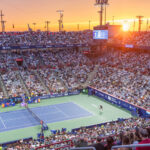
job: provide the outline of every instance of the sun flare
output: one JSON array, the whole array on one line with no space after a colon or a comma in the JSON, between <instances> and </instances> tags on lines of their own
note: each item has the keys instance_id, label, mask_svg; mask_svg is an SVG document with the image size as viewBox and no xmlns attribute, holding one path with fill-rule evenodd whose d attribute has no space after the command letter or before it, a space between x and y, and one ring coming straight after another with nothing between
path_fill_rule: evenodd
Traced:
<instances>
[{"instance_id":1,"label":"sun flare","mask_svg":"<svg viewBox=\"0 0 150 150\"><path fill-rule=\"evenodd\" d=\"M130 25L126 23L124 23L123 26L123 31L126 31L124 32L129 31L130 27Z\"/></svg>"}]
</instances>

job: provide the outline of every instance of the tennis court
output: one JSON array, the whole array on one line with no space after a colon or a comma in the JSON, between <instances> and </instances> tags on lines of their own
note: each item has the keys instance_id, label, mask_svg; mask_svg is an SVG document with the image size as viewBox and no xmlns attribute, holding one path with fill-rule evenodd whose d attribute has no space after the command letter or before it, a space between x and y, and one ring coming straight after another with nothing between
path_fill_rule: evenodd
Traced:
<instances>
[{"instance_id":1,"label":"tennis court","mask_svg":"<svg viewBox=\"0 0 150 150\"><path fill-rule=\"evenodd\" d=\"M117 120L119 118L130 118L131 114L127 111L123 109L106 102L105 100L97 98L97 97L80 94L80 95L61 97L42 100L41 103L35 104L30 104L29 107L36 115L48 125L49 128L50 129L44 132L45 136L49 136L51 128L53 130L64 128L67 128L68 131L71 131L71 129L76 128L83 126L87 126L101 123L111 121ZM40 130L39 122L25 109L20 108L20 105L16 105L15 107L9 107L2 109L0 109L0 141L3 142L30 137L33 136L31 137L37 138L37 134L38 132L39 134ZM99 105L103 105L103 112L99 112Z\"/></svg>"},{"instance_id":2,"label":"tennis court","mask_svg":"<svg viewBox=\"0 0 150 150\"><path fill-rule=\"evenodd\" d=\"M83 117L86 117L92 115L92 114L82 108L76 104L75 104L72 102L68 103L65 103L53 105L51 105L40 107L33 108L31 109L33 113L34 113L42 120L46 123L50 123L62 121L72 119ZM39 125L39 120L38 120L32 116L30 112L26 109L21 110L8 112L0 113L0 132L4 132L4 131L17 129L22 128Z\"/></svg>"}]
</instances>

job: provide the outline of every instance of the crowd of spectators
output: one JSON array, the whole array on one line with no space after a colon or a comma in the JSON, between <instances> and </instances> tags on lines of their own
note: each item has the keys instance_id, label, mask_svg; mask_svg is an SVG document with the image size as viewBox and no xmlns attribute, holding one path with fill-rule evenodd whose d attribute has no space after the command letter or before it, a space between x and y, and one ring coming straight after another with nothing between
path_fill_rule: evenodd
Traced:
<instances>
[{"instance_id":1,"label":"crowd of spectators","mask_svg":"<svg viewBox=\"0 0 150 150\"><path fill-rule=\"evenodd\" d=\"M118 51L110 51L109 55L108 53L104 56L99 59L99 68L94 78L90 83L90 85L102 91L112 95L116 97L127 101L131 103L142 107L150 110L150 101L149 103L150 97L150 54L148 53L125 52Z\"/></svg>"},{"instance_id":2,"label":"crowd of spectators","mask_svg":"<svg viewBox=\"0 0 150 150\"><path fill-rule=\"evenodd\" d=\"M6 89L8 92L8 94L12 96L13 97L17 97L15 96L24 94L23 86L22 85L16 72L14 71L8 71L7 73L3 74L2 73L2 78L4 82Z\"/></svg>"},{"instance_id":3,"label":"crowd of spectators","mask_svg":"<svg viewBox=\"0 0 150 150\"><path fill-rule=\"evenodd\" d=\"M93 34L91 30L85 30L87 31L69 32L45 32L40 31L34 32L20 32L12 33L14 32L0 34L0 46L22 46L41 45L59 45L70 44L68 45L77 44L88 44L93 42ZM142 31L144 32L130 32L122 33L116 36L114 37L116 38L109 39L111 43L116 44L131 44L137 46L150 46L150 32Z\"/></svg>"},{"instance_id":4,"label":"crowd of spectators","mask_svg":"<svg viewBox=\"0 0 150 150\"><path fill-rule=\"evenodd\" d=\"M125 45L127 44L142 47L140 46L145 47L149 47L150 45L150 32L142 31L144 32L128 32L123 34L117 35L118 36L112 39L110 39L110 43L117 44L121 44Z\"/></svg>"},{"instance_id":5,"label":"crowd of spectators","mask_svg":"<svg viewBox=\"0 0 150 150\"><path fill-rule=\"evenodd\" d=\"M1 53L1 57L2 59L0 62L0 66L6 71L1 72L2 79L6 87L9 96L15 96L13 95L20 96L23 92L24 94L24 89L22 85L20 84L24 83L26 87L30 94L33 93L36 95L43 95L47 94L51 93L52 94L56 93L63 92L69 89L76 89L80 87L82 83L85 83L88 77L88 74L94 69L94 65L93 65L91 60L82 54L82 52L78 51L73 48L69 48L71 49L67 49L61 50L57 52L49 50L37 51L33 51L29 50L19 53L15 52L9 53L11 54ZM41 78L45 85L49 89L49 93L45 90L45 88L37 76L41 77ZM16 59L22 59L23 61L22 65L17 65ZM23 82L22 83L18 77L18 71L21 76ZM39 72L36 75L35 72ZM2 94L2 97L4 97L4 94Z\"/></svg>"},{"instance_id":6,"label":"crowd of spectators","mask_svg":"<svg viewBox=\"0 0 150 150\"><path fill-rule=\"evenodd\" d=\"M0 99L4 98L3 97L3 91L1 87L0 88Z\"/></svg>"},{"instance_id":7,"label":"crowd of spectators","mask_svg":"<svg viewBox=\"0 0 150 150\"><path fill-rule=\"evenodd\" d=\"M58 77L57 72L54 70L48 69L50 68L40 69L39 71L40 75L44 81L45 85L50 89L50 93L56 94L61 92L65 92L66 91L65 87L61 81Z\"/></svg>"},{"instance_id":8,"label":"crowd of spectators","mask_svg":"<svg viewBox=\"0 0 150 150\"><path fill-rule=\"evenodd\" d=\"M128 44L133 44L137 46L150 46L150 39L149 41L150 37L150 32L143 32L137 33L139 32L133 32L135 33L131 34L132 35L128 37L130 38L125 38L125 41L124 42Z\"/></svg>"},{"instance_id":9,"label":"crowd of spectators","mask_svg":"<svg viewBox=\"0 0 150 150\"><path fill-rule=\"evenodd\" d=\"M77 87L82 83L85 83L88 77L89 73L93 72L94 66L91 60L83 55L82 52L72 51L67 50L62 53L60 53L60 57L64 59L62 59L64 65L66 66L64 68L60 68L60 75L63 80L66 81L67 85L68 88L72 88Z\"/></svg>"},{"instance_id":10,"label":"crowd of spectators","mask_svg":"<svg viewBox=\"0 0 150 150\"><path fill-rule=\"evenodd\" d=\"M25 60L25 62L29 69L30 68L36 68L41 65L40 59L39 58L39 54L37 52L27 51L25 52L23 52L21 58L23 57Z\"/></svg>"},{"instance_id":11,"label":"crowd of spectators","mask_svg":"<svg viewBox=\"0 0 150 150\"><path fill-rule=\"evenodd\" d=\"M9 52L11 53L4 52L6 53L2 53L0 56L0 68L1 72L8 70L14 70L16 67L15 59L19 57L19 55L15 53L13 53Z\"/></svg>"},{"instance_id":12,"label":"crowd of spectators","mask_svg":"<svg viewBox=\"0 0 150 150\"><path fill-rule=\"evenodd\" d=\"M23 80L25 83L25 84L27 87L30 93L34 93L34 95L40 95L38 94L42 95L46 95L47 94L44 88L40 82L37 77L34 73L34 72L26 70L27 71L22 71L20 72Z\"/></svg>"},{"instance_id":13,"label":"crowd of spectators","mask_svg":"<svg viewBox=\"0 0 150 150\"><path fill-rule=\"evenodd\" d=\"M23 46L40 45L44 45L59 44L57 45L64 44L86 44L92 41L92 31L88 31L70 32L60 32L62 33L56 32L44 32L38 31L36 32L27 32L9 33L4 33L0 35L0 46Z\"/></svg>"},{"instance_id":14,"label":"crowd of spectators","mask_svg":"<svg viewBox=\"0 0 150 150\"><path fill-rule=\"evenodd\" d=\"M7 54L2 52L0 63L1 69L5 69L7 71L1 73L2 78L8 92L9 96L18 96L24 93L24 88L22 88L21 82L16 74L16 70L20 72L23 80L30 93L34 93L36 95L40 94L41 95L48 94L38 78L35 74L33 70L37 71L39 76L41 77L44 83L48 88L51 93L56 93L63 92L69 89L77 89L81 87L86 81L91 72L93 71L95 66L94 63L81 52L71 48L67 49L61 50L57 52L48 50L44 51L37 52L27 51L19 54L14 52ZM99 67L93 80L91 80L89 84L94 87L102 91L127 101L131 103L145 108L146 109L150 108L149 98L150 92L150 54L142 52L139 53L135 52L123 52L119 50L114 49L110 49L108 53L106 53L99 58L98 63ZM23 66L18 67L15 59L18 58L23 58ZM1 95L2 98L5 95Z\"/></svg>"},{"instance_id":15,"label":"crowd of spectators","mask_svg":"<svg viewBox=\"0 0 150 150\"><path fill-rule=\"evenodd\" d=\"M105 123L107 124L91 127L92 128L82 127L80 128L71 132L66 132L58 130L56 133L44 138L42 142L37 140L33 140L26 142L22 140L18 143L8 145L7 148L9 150L16 150L14 149L20 150L24 149L33 150L37 147L51 144L55 145L50 147L53 149L61 147L66 146L66 143L56 144L54 143L62 142L67 140L71 140L72 142L72 147L84 147L93 146L98 150L98 149L105 150L111 150L111 147L115 145L121 145L140 144L149 143L150 141L150 129L149 127L150 121L149 119L135 118L131 118L124 121L120 121ZM45 150L49 149L49 147L45 148L41 148L40 150ZM134 148L130 150L142 150L138 148L136 148L138 149ZM119 149L116 150L123 150L123 148ZM129 150L131 149L127 149L125 150ZM66 150L66 148L63 149Z\"/></svg>"}]
</instances>

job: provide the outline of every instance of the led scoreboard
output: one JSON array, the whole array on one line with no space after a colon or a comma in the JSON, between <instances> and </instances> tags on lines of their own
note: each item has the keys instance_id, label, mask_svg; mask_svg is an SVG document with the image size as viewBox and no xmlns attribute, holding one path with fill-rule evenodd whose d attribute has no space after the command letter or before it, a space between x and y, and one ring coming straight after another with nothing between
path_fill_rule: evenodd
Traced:
<instances>
[{"instance_id":1,"label":"led scoreboard","mask_svg":"<svg viewBox=\"0 0 150 150\"><path fill-rule=\"evenodd\" d=\"M94 30L93 33L93 39L98 40L96 39L103 40L108 40L108 30Z\"/></svg>"}]
</instances>

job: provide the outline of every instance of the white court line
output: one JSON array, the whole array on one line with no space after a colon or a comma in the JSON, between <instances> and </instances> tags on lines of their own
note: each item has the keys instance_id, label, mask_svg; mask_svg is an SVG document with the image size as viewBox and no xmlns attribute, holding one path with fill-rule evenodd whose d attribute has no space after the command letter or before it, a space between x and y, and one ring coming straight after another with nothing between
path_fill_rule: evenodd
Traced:
<instances>
[{"instance_id":1,"label":"white court line","mask_svg":"<svg viewBox=\"0 0 150 150\"><path fill-rule=\"evenodd\" d=\"M97 108L97 105L93 104L91 105Z\"/></svg>"},{"instance_id":2,"label":"white court line","mask_svg":"<svg viewBox=\"0 0 150 150\"><path fill-rule=\"evenodd\" d=\"M32 109L37 110L42 108L43 107L45 109L44 107L55 107L55 105L65 104L69 103L73 103L71 102L65 102L63 103L58 103L50 105L45 105L37 107L30 107L30 109Z\"/></svg>"},{"instance_id":3,"label":"white court line","mask_svg":"<svg viewBox=\"0 0 150 150\"><path fill-rule=\"evenodd\" d=\"M8 111L4 112L0 112L1 114L6 113L10 113L11 111L11 115L13 113L18 113L18 111L23 112L23 113L27 111L26 108L21 108L18 110ZM51 105L47 105L36 107L32 107L29 109L35 109L35 110L40 108L41 110L42 107L46 107L53 106L61 104L71 103L73 102L66 102L64 103L60 103Z\"/></svg>"},{"instance_id":4,"label":"white court line","mask_svg":"<svg viewBox=\"0 0 150 150\"><path fill-rule=\"evenodd\" d=\"M66 117L70 117L60 109L56 107L58 106L55 106L55 108L59 111L57 112L62 112L65 116Z\"/></svg>"},{"instance_id":5,"label":"white court line","mask_svg":"<svg viewBox=\"0 0 150 150\"><path fill-rule=\"evenodd\" d=\"M10 118L3 120L5 121L9 121L13 120L13 121L21 119L22 121L22 119L26 119L33 118L33 116L29 115L31 116L24 116L16 118L14 118L8 119Z\"/></svg>"},{"instance_id":6,"label":"white court line","mask_svg":"<svg viewBox=\"0 0 150 150\"><path fill-rule=\"evenodd\" d=\"M53 115L61 111L56 111L58 112L49 113L51 112L39 114L35 113L41 120L41 118L42 116Z\"/></svg>"},{"instance_id":7,"label":"white court line","mask_svg":"<svg viewBox=\"0 0 150 150\"><path fill-rule=\"evenodd\" d=\"M9 121L14 120L12 121L18 120L27 119L27 120L31 118L35 118L30 114L28 115L27 113L27 116L17 117L19 118L13 118L9 119L9 118L3 121ZM49 113L44 113L40 114L34 113L40 118L42 116L52 114L56 114L58 111L56 112L51 113L47 112ZM59 112L60 112L61 111L59 111Z\"/></svg>"},{"instance_id":8,"label":"white court line","mask_svg":"<svg viewBox=\"0 0 150 150\"><path fill-rule=\"evenodd\" d=\"M6 126L2 118L0 116L0 121L1 121L5 129L6 129Z\"/></svg>"},{"instance_id":9,"label":"white court line","mask_svg":"<svg viewBox=\"0 0 150 150\"><path fill-rule=\"evenodd\" d=\"M75 105L76 105L85 111L87 111L91 116L91 113L94 117L96 115L94 113L90 111L86 108L74 102L71 102Z\"/></svg>"},{"instance_id":10,"label":"white court line","mask_svg":"<svg viewBox=\"0 0 150 150\"><path fill-rule=\"evenodd\" d=\"M33 123L29 123L31 124L25 124L17 126L12 127L8 127L7 130L4 131L7 131L11 129L14 130L17 130L21 128L21 129L24 128L30 127L39 126L37 124L33 125Z\"/></svg>"},{"instance_id":11,"label":"white court line","mask_svg":"<svg viewBox=\"0 0 150 150\"><path fill-rule=\"evenodd\" d=\"M17 110L9 111L1 112L1 114L8 113L12 113L10 114L14 113L18 113L18 111L23 112L27 109L21 109Z\"/></svg>"},{"instance_id":12,"label":"white court line","mask_svg":"<svg viewBox=\"0 0 150 150\"><path fill-rule=\"evenodd\" d=\"M34 118L27 110L27 114L25 116L23 115L20 117L16 117L12 118L8 119L10 118L4 119L4 121L9 121L14 120L12 121L24 119ZM33 111L39 118L42 116L51 114L55 114L59 112L65 113L64 112L60 111L60 109L56 107L54 108L58 111L52 113L52 111L50 114L50 112L39 114L40 113L36 113ZM63 114L65 115L67 114ZM28 115L28 113L29 113L29 114Z\"/></svg>"}]
</instances>

